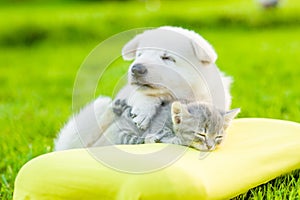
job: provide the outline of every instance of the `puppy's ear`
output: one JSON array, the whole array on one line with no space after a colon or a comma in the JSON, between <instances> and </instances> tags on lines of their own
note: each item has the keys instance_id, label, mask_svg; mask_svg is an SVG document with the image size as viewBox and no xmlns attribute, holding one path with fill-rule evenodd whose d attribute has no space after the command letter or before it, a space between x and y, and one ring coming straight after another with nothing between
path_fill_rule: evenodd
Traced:
<instances>
[{"instance_id":1,"label":"puppy's ear","mask_svg":"<svg viewBox=\"0 0 300 200\"><path fill-rule=\"evenodd\" d=\"M123 59L129 61L129 60L133 60L135 58L136 52L138 46L140 35L138 35L136 36L126 44L125 45L122 50L122 55Z\"/></svg>"},{"instance_id":2,"label":"puppy's ear","mask_svg":"<svg viewBox=\"0 0 300 200\"><path fill-rule=\"evenodd\" d=\"M204 64L208 64L215 63L216 59L217 59L217 55L212 46L206 41L202 38L200 39L202 40L198 40L192 41L192 45L194 52L196 56L199 60L200 62Z\"/></svg>"}]
</instances>

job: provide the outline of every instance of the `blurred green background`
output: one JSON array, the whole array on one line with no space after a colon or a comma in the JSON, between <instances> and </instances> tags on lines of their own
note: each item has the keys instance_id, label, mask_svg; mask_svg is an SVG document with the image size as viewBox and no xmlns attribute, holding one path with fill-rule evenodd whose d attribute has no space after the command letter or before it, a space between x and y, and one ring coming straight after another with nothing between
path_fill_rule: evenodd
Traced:
<instances>
[{"instance_id":1,"label":"blurred green background","mask_svg":"<svg viewBox=\"0 0 300 200\"><path fill-rule=\"evenodd\" d=\"M12 199L15 176L22 165L32 158L52 150L54 137L72 113L72 95L75 78L81 64L94 47L110 36L133 28L154 27L165 25L179 26L194 30L199 33L213 45L219 56L216 64L227 74L233 76L235 81L232 88L233 107L242 107L242 112L238 117L262 117L275 118L300 122L300 91L298 83L300 76L300 0L282 0L277 8L264 9L256 0L211 0L189 1L160 1L156 0L136 1L90 1L54 0L50 1L34 0L1 0L0 5L0 141L0 199ZM250 190L247 194L240 195L237 199L299 199L300 193L299 170ZM101 91L97 91L95 95L102 94L111 95L112 88L117 78L125 72L129 63L123 62L120 68L111 71L108 78L104 79L105 85Z\"/></svg>"}]
</instances>

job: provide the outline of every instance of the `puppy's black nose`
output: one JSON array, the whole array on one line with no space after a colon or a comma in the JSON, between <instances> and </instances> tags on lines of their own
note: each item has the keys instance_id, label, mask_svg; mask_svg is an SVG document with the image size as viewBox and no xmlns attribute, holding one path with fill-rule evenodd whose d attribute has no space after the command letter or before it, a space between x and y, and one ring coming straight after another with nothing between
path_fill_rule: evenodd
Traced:
<instances>
[{"instance_id":1,"label":"puppy's black nose","mask_svg":"<svg viewBox=\"0 0 300 200\"><path fill-rule=\"evenodd\" d=\"M140 64L136 64L132 66L131 71L134 75L139 76L143 75L147 73L147 69L144 65Z\"/></svg>"}]
</instances>

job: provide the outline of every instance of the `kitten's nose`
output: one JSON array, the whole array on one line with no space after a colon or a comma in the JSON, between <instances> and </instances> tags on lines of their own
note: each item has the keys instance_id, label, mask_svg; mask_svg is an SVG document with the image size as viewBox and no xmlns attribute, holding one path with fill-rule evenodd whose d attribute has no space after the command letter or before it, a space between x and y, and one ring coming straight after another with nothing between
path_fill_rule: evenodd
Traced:
<instances>
[{"instance_id":1,"label":"kitten's nose","mask_svg":"<svg viewBox=\"0 0 300 200\"><path fill-rule=\"evenodd\" d=\"M140 64L136 64L132 66L131 71L133 74L133 75L138 76L139 76L143 75L147 73L147 69L144 65Z\"/></svg>"},{"instance_id":2,"label":"kitten's nose","mask_svg":"<svg viewBox=\"0 0 300 200\"><path fill-rule=\"evenodd\" d=\"M206 145L208 150L213 150L215 146L216 145L212 144L207 143Z\"/></svg>"}]
</instances>

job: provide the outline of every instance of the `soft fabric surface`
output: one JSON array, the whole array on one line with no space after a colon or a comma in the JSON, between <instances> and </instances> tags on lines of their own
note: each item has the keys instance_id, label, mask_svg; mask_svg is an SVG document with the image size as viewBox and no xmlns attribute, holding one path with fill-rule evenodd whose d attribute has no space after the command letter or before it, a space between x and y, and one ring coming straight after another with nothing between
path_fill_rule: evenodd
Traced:
<instances>
[{"instance_id":1,"label":"soft fabric surface","mask_svg":"<svg viewBox=\"0 0 300 200\"><path fill-rule=\"evenodd\" d=\"M163 168L152 172L135 174L118 171L95 159L96 152L109 152L109 147L99 147L91 150L81 149L50 153L36 158L27 163L20 171L15 182L15 188L14 199L36 199L40 200L47 199L107 199L130 200L141 199L145 200L162 199L192 199L228 199L246 191L251 188L266 182L278 176L300 168L300 124L291 122L267 119L236 119L229 130L223 145L215 151L199 159L199 151L188 148L184 154ZM169 152L179 152L186 148L180 146L164 144L149 144L145 145L127 145L117 146L117 148L125 151L142 153L167 148ZM163 153L159 156L147 157L147 163L158 163L168 159L170 155ZM131 167L143 165L144 161L129 162L122 158L119 165L131 163ZM115 159L115 154L110 156Z\"/></svg>"}]
</instances>

